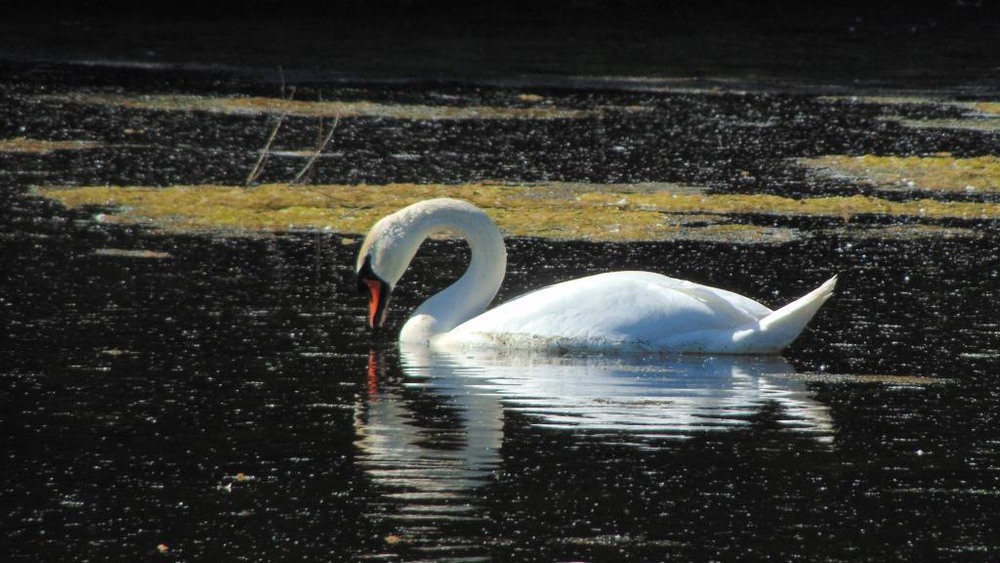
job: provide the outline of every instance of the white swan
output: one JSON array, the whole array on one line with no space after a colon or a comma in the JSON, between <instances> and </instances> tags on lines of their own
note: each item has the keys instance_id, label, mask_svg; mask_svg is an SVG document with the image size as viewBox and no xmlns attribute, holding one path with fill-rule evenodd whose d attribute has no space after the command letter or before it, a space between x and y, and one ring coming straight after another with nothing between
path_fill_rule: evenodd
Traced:
<instances>
[{"instance_id":1,"label":"white swan","mask_svg":"<svg viewBox=\"0 0 1000 563\"><path fill-rule=\"evenodd\" d=\"M805 296L775 311L736 293L647 272L625 271L594 275L541 288L486 311L504 279L507 255L501 234L490 218L481 210L467 202L444 198L418 202L381 219L372 227L360 250L357 263L358 285L369 292L369 326L376 330L384 325L390 294L422 242L433 233L451 231L468 240L472 259L466 272L454 283L420 305L403 326L398 340L403 343L416 343L442 349L469 348L528 348L554 351L589 350L632 352L684 352L741 354L776 354L792 343L835 288L836 275Z\"/></svg>"}]
</instances>

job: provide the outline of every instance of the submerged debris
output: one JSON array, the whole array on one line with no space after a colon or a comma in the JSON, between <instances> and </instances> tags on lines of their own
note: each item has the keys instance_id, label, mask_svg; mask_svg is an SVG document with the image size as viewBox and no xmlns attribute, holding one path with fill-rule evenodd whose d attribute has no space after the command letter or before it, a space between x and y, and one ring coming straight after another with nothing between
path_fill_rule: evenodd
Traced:
<instances>
[{"instance_id":1,"label":"submerged debris","mask_svg":"<svg viewBox=\"0 0 1000 563\"><path fill-rule=\"evenodd\" d=\"M137 109L168 111L192 111L244 115L266 114L291 115L306 117L380 117L398 119L432 120L495 119L572 119L597 115L594 111L558 108L547 104L529 107L479 106L447 106L412 104L389 104L364 101L302 101L289 99L251 96L241 97L213 97L193 95L152 95L130 96L119 94L78 94L43 96L44 100L84 104L116 106Z\"/></svg>"},{"instance_id":2,"label":"submerged debris","mask_svg":"<svg viewBox=\"0 0 1000 563\"><path fill-rule=\"evenodd\" d=\"M0 139L0 152L19 153L48 154L55 151L68 150L80 150L97 148L102 145L96 141L78 140L63 140L61 141L51 140L32 139L22 136L9 139Z\"/></svg>"},{"instance_id":3,"label":"submerged debris","mask_svg":"<svg viewBox=\"0 0 1000 563\"><path fill-rule=\"evenodd\" d=\"M941 239L974 239L984 236L983 232L975 229L937 225L916 224L882 225L847 225L834 229L827 230L830 234L834 234L860 240L911 240L932 238Z\"/></svg>"},{"instance_id":4,"label":"submerged debris","mask_svg":"<svg viewBox=\"0 0 1000 563\"><path fill-rule=\"evenodd\" d=\"M882 118L887 121L892 121L911 128L927 128L960 129L986 131L1000 131L1000 102L988 101L977 101L973 102L948 100L934 97L908 96L825 96L817 99L828 102L841 102L845 101L882 106L918 106L939 108L943 110L960 110L964 113L960 117L948 118L913 119L898 115L893 115Z\"/></svg>"},{"instance_id":5,"label":"submerged debris","mask_svg":"<svg viewBox=\"0 0 1000 563\"><path fill-rule=\"evenodd\" d=\"M946 385L954 383L953 379L911 375L852 374L812 373L800 373L791 377L809 382L860 384L868 384L911 387L922 387L934 385Z\"/></svg>"},{"instance_id":6,"label":"submerged debris","mask_svg":"<svg viewBox=\"0 0 1000 563\"><path fill-rule=\"evenodd\" d=\"M99 248L93 251L93 254L99 256L107 256L127 258L152 259L168 259L173 258L171 254L166 252L140 249Z\"/></svg>"},{"instance_id":7,"label":"submerged debris","mask_svg":"<svg viewBox=\"0 0 1000 563\"><path fill-rule=\"evenodd\" d=\"M897 118L890 118L890 120L907 127L918 128L956 129L991 132L1000 131L1000 117L983 117L948 119L927 119L921 120Z\"/></svg>"}]
</instances>

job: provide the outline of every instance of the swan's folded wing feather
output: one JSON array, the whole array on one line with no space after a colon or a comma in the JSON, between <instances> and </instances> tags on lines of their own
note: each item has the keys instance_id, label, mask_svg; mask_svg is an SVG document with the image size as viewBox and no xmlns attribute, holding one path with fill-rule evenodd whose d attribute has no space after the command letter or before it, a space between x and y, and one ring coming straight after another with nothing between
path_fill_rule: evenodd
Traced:
<instances>
[{"instance_id":1,"label":"swan's folded wing feather","mask_svg":"<svg viewBox=\"0 0 1000 563\"><path fill-rule=\"evenodd\" d=\"M462 335L513 334L581 341L634 342L661 340L668 333L688 331L695 327L702 329L730 329L758 319L772 311L758 303L734 293L646 272L614 272L577 279L546 287L518 297L456 327L449 337L461 339Z\"/></svg>"},{"instance_id":2,"label":"swan's folded wing feather","mask_svg":"<svg viewBox=\"0 0 1000 563\"><path fill-rule=\"evenodd\" d=\"M772 313L772 310L749 298L726 290L694 284L687 282L691 287L677 287L676 290L683 292L705 303L719 314L725 314L735 322L740 324L763 318Z\"/></svg>"}]
</instances>

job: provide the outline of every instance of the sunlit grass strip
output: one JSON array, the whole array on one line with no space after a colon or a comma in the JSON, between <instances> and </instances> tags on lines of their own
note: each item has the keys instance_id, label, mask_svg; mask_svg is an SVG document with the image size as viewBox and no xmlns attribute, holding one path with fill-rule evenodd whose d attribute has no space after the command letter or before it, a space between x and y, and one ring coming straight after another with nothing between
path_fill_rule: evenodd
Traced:
<instances>
[{"instance_id":1,"label":"sunlit grass strip","mask_svg":"<svg viewBox=\"0 0 1000 563\"><path fill-rule=\"evenodd\" d=\"M215 113L251 115L270 114L306 117L380 117L396 119L423 120L512 119L573 119L596 115L596 111L568 109L545 105L520 107L484 106L438 106L414 104L388 104L364 101L304 101L265 97L213 97L189 95L142 95L128 96L117 94L72 94L56 96L45 96L46 100L84 104L116 106L137 109L168 111L195 111Z\"/></svg>"},{"instance_id":2,"label":"sunlit grass strip","mask_svg":"<svg viewBox=\"0 0 1000 563\"><path fill-rule=\"evenodd\" d=\"M925 200L906 202L894 202L867 196L813 198L798 200L769 195L709 195L667 191L627 193L627 187L599 185L586 192L581 184L545 184L522 186L483 184L445 185L392 184L379 186L353 185L290 186L283 184L269 184L251 188L213 185L179 186L164 188L128 187L40 188L40 194L72 208L91 205L115 210L101 219L114 223L145 224L172 231L281 231L301 229L326 229L345 234L362 234L379 218L408 204L435 197L455 197L464 199L486 209L508 235L605 241L670 240L689 230L710 228L704 233L749 243L767 235L764 228L703 223L712 217L745 214L830 216L847 219L855 215L872 214L933 218L1000 219L1000 204ZM703 225L693 228L684 218L696 215Z\"/></svg>"},{"instance_id":3,"label":"sunlit grass strip","mask_svg":"<svg viewBox=\"0 0 1000 563\"><path fill-rule=\"evenodd\" d=\"M95 141L75 140L54 141L50 140L31 139L24 137L16 137L9 139L0 139L0 152L15 153L47 154L55 151L64 150L79 150L96 148L101 144Z\"/></svg>"},{"instance_id":4,"label":"sunlit grass strip","mask_svg":"<svg viewBox=\"0 0 1000 563\"><path fill-rule=\"evenodd\" d=\"M897 190L915 189L920 190L954 192L1000 192L1000 156L986 156L967 158L958 158L946 153L929 156L876 156L872 155L856 156L832 155L798 160L808 166L871 182L882 188Z\"/></svg>"}]
</instances>

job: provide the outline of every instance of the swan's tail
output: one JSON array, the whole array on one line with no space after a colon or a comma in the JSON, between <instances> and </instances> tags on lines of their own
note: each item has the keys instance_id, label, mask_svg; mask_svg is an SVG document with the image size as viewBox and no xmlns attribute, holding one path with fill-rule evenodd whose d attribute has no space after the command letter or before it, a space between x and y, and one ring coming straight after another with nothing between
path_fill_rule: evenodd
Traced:
<instances>
[{"instance_id":1,"label":"swan's tail","mask_svg":"<svg viewBox=\"0 0 1000 563\"><path fill-rule=\"evenodd\" d=\"M778 353L792 343L804 329L822 305L832 295L838 277L834 276L813 291L759 320L752 329L738 332L734 339L756 353Z\"/></svg>"}]
</instances>

